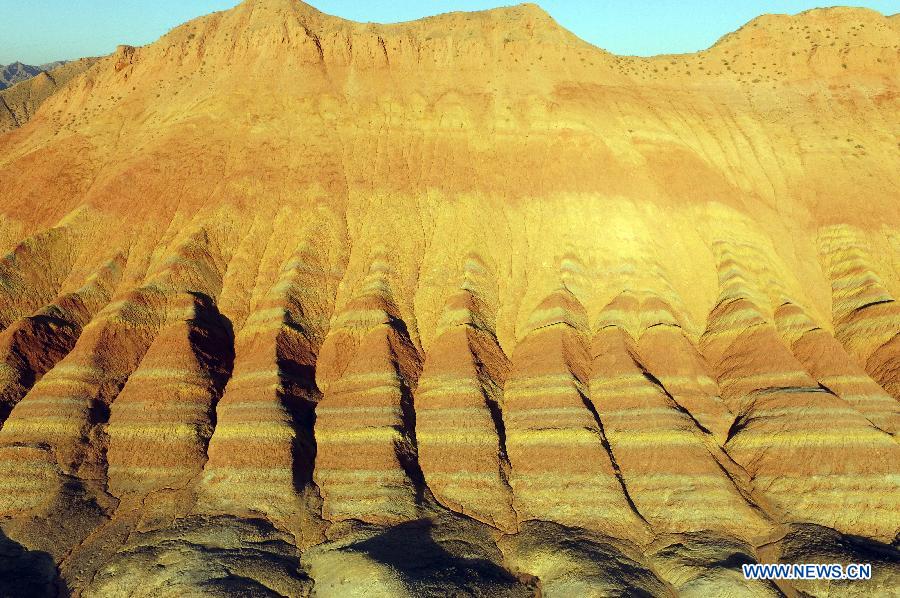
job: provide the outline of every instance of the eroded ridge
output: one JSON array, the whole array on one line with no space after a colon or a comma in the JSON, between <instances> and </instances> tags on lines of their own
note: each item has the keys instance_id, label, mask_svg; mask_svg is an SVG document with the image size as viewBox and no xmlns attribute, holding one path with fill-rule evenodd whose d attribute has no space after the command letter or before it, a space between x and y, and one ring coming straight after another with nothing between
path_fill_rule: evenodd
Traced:
<instances>
[{"instance_id":1,"label":"eroded ridge","mask_svg":"<svg viewBox=\"0 0 900 598\"><path fill-rule=\"evenodd\" d=\"M0 433L0 477L14 491L3 495L0 512L16 512L45 506L69 478L79 479L79 484L97 485L96 492L102 492L106 482L106 451L108 444L106 429L112 403L151 346L166 318L168 299L180 289L194 287L201 281L200 290L214 295L222 275L215 275L224 260L213 251L208 234L202 230L186 238L174 254L150 275L146 283L106 305L84 329L71 352L46 374L14 408Z\"/></svg>"},{"instance_id":2,"label":"eroded ridge","mask_svg":"<svg viewBox=\"0 0 900 598\"><path fill-rule=\"evenodd\" d=\"M253 596L781 596L891 596L899 586L897 404L900 267L900 153L897 146L900 21L872 10L840 7L761 17L700 53L651 57L617 57L575 37L534 4L385 25L344 21L294 0L245 0L233 9L194 19L144 47L121 46L57 89L23 125L0 135L0 387L8 417L0 429L0 596L244 595ZM873 580L754 582L743 579L741 564L758 563L872 563ZM22 93L50 90L40 76Z\"/></svg>"},{"instance_id":3,"label":"eroded ridge","mask_svg":"<svg viewBox=\"0 0 900 598\"><path fill-rule=\"evenodd\" d=\"M64 294L35 313L16 321L0 334L0 428L11 410L36 382L73 348L84 327L109 300L121 276L124 259L123 254L119 254L87 279L82 287L73 292Z\"/></svg>"},{"instance_id":4,"label":"eroded ridge","mask_svg":"<svg viewBox=\"0 0 900 598\"><path fill-rule=\"evenodd\" d=\"M632 293L622 293L601 313L600 323L591 343L592 368L590 382L590 396L602 421L611 448L622 471L623 480L636 507L657 533L711 530L749 539L766 532L769 524L756 507L740 492L721 461L710 433L685 409L679 405L639 359L631 335L616 323L621 313L635 312L640 303Z\"/></svg>"},{"instance_id":5,"label":"eroded ridge","mask_svg":"<svg viewBox=\"0 0 900 598\"><path fill-rule=\"evenodd\" d=\"M509 362L499 345L493 329L493 314L483 298L484 287L492 283L481 261L471 256L464 268L464 279L460 290L447 299L438 326L437 337L431 345L415 395L416 426L419 460L426 482L436 500L448 508L505 530L515 530L516 518L511 505L512 497L508 483L509 469L502 412L502 390L509 368Z\"/></svg>"},{"instance_id":6,"label":"eroded ridge","mask_svg":"<svg viewBox=\"0 0 900 598\"><path fill-rule=\"evenodd\" d=\"M4 329L18 319L34 312L51 302L58 293L74 262L76 253L72 232L67 226L58 226L36 234L21 242L11 251L0 259L0 330Z\"/></svg>"},{"instance_id":7,"label":"eroded ridge","mask_svg":"<svg viewBox=\"0 0 900 598\"><path fill-rule=\"evenodd\" d=\"M879 428L894 436L900 428L900 403L892 397L865 372L830 333L816 324L801 306L787 301L775 311L775 323L782 337L797 359L818 383L848 403Z\"/></svg>"},{"instance_id":8,"label":"eroded ridge","mask_svg":"<svg viewBox=\"0 0 900 598\"><path fill-rule=\"evenodd\" d=\"M109 406L138 364L158 331L164 316L164 296L156 291L141 288L107 306L85 328L74 348L58 365L42 378L12 411L0 435L0 466L4 475L15 490L4 496L3 512L38 507L59 491L63 474L102 480L104 475L105 424L108 418Z\"/></svg>"},{"instance_id":9,"label":"eroded ridge","mask_svg":"<svg viewBox=\"0 0 900 598\"><path fill-rule=\"evenodd\" d=\"M316 410L315 438L318 448L313 479L321 490L323 516L332 521L355 519L371 522L392 523L415 518L425 489L417 458L413 394L421 369L421 359L394 302L386 271L391 268L385 258L376 258L355 297L336 315L320 352L317 381L324 395Z\"/></svg>"},{"instance_id":10,"label":"eroded ridge","mask_svg":"<svg viewBox=\"0 0 900 598\"><path fill-rule=\"evenodd\" d=\"M873 426L858 411L813 380L782 341L764 309L759 306L760 293L753 293L753 279L737 262L728 266L731 275L721 277L722 297L710 315L707 331L701 340L701 349L716 373L722 396L737 416L725 448L753 479L754 489L783 521L811 521L852 533L888 537L897 528L897 507L895 466L898 446L889 435Z\"/></svg>"},{"instance_id":11,"label":"eroded ridge","mask_svg":"<svg viewBox=\"0 0 900 598\"><path fill-rule=\"evenodd\" d=\"M871 250L862 232L857 228L845 225L837 225L821 229L819 233L819 251L831 280L835 336L863 367L868 374L895 398L900 400L900 319L900 306L888 290L871 258Z\"/></svg>"},{"instance_id":12,"label":"eroded ridge","mask_svg":"<svg viewBox=\"0 0 900 598\"><path fill-rule=\"evenodd\" d=\"M215 425L215 409L231 371L233 360L233 342L230 324L218 311L212 299L200 293L186 293L171 297L168 302L165 322L136 370L131 376L111 406L107 435L108 490L117 497L143 496L159 490L177 491L186 488L200 472L207 459L206 450Z\"/></svg>"},{"instance_id":13,"label":"eroded ridge","mask_svg":"<svg viewBox=\"0 0 900 598\"><path fill-rule=\"evenodd\" d=\"M279 277L258 303L237 336L234 373L216 410L217 425L209 447L209 460L204 470L200 503L204 509L225 513L252 512L264 513L274 520L283 522L303 513L304 497L309 497L316 447L313 435L314 409L321 396L315 381L315 361L327 329L341 270L325 243L320 238L317 243L305 242L283 264Z\"/></svg>"},{"instance_id":14,"label":"eroded ridge","mask_svg":"<svg viewBox=\"0 0 900 598\"><path fill-rule=\"evenodd\" d=\"M615 456L611 452L599 417L589 396L590 357L586 335L587 319L584 307L568 289L562 288L553 292L538 305L530 319L528 332L518 344L512 356L512 369L505 388L505 409L506 443L512 469L510 480L514 495L514 503L520 524L532 518L593 530L618 537L646 541L649 537L647 526L635 508L621 482Z\"/></svg>"},{"instance_id":15,"label":"eroded ridge","mask_svg":"<svg viewBox=\"0 0 900 598\"><path fill-rule=\"evenodd\" d=\"M707 363L696 347L673 308L662 298L651 295L642 298L640 309L642 326L634 347L642 363L678 405L687 410L703 429L708 430L718 444L723 445L727 438L734 416L720 396L718 387Z\"/></svg>"}]
</instances>

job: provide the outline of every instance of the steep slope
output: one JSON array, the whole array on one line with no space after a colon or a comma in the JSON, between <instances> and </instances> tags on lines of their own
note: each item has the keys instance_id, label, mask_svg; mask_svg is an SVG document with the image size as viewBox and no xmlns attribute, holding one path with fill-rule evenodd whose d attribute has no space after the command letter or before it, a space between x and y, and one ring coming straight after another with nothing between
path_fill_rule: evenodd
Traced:
<instances>
[{"instance_id":1,"label":"steep slope","mask_svg":"<svg viewBox=\"0 0 900 598\"><path fill-rule=\"evenodd\" d=\"M329 16L295 0L248 0L233 9L192 20L144 48L122 47L60 85L21 126L0 135L0 454L0 520L5 552L46 581L48 558L71 593L326 595L732 595L827 594L829 585L748 582L738 565L765 559L879 562L870 583L840 585L841 592L869 595L896 588L900 518L900 449L896 436L900 380L900 23L871 10L839 8L761 17L697 55L618 57L579 40L533 4L390 25L361 24Z\"/></svg>"}]
</instances>

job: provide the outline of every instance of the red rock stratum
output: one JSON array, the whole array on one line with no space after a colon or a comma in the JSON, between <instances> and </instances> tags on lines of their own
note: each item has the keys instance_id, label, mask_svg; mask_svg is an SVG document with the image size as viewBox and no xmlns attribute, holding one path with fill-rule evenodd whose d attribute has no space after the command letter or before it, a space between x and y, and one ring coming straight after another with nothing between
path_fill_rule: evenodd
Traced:
<instances>
[{"instance_id":1,"label":"red rock stratum","mask_svg":"<svg viewBox=\"0 0 900 598\"><path fill-rule=\"evenodd\" d=\"M761 17L697 54L641 58L614 56L575 37L534 4L390 25L361 24L326 15L294 0L248 0L233 9L191 21L144 48L123 47L61 85L23 125L0 135L0 546L0 590L52 595L480 595L505 596L889 594L900 585L900 445L900 20L870 10L839 8ZM867 583L745 582L741 562L872 562L875 578Z\"/></svg>"}]
</instances>

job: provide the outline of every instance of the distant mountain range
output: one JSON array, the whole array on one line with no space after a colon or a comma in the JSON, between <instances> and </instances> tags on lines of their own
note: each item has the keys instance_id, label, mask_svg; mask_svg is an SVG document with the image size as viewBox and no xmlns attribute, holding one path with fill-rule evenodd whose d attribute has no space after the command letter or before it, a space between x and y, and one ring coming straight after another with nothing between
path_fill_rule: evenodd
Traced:
<instances>
[{"instance_id":1,"label":"distant mountain range","mask_svg":"<svg viewBox=\"0 0 900 598\"><path fill-rule=\"evenodd\" d=\"M0 90L10 87L20 82L31 78L42 72L50 71L66 63L68 61L57 61L35 66L22 63L18 61L8 65L0 65Z\"/></svg>"},{"instance_id":2,"label":"distant mountain range","mask_svg":"<svg viewBox=\"0 0 900 598\"><path fill-rule=\"evenodd\" d=\"M18 62L10 65L0 66L0 116L0 133L19 127L29 120L43 102L71 79L91 67L98 60L95 58L84 58L71 61L60 61L37 66L26 65Z\"/></svg>"}]
</instances>

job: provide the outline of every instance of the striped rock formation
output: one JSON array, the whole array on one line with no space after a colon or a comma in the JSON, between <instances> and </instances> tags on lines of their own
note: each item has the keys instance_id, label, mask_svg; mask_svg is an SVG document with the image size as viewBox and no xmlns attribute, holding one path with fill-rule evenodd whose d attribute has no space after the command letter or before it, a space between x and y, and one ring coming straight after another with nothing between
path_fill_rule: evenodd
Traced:
<instances>
[{"instance_id":1,"label":"striped rock formation","mask_svg":"<svg viewBox=\"0 0 900 598\"><path fill-rule=\"evenodd\" d=\"M710 315L709 326L700 343L716 372L722 396L737 416L724 448L753 478L754 491L774 510L787 515L788 520L804 520L822 524L845 532L889 539L896 533L900 520L897 516L897 495L888 490L896 485L895 466L900 447L890 435L875 427L865 416L828 389L820 386L794 357L758 304L743 295L759 296L751 277L738 263L719 268L723 299Z\"/></svg>"},{"instance_id":2,"label":"striped rock formation","mask_svg":"<svg viewBox=\"0 0 900 598\"><path fill-rule=\"evenodd\" d=\"M592 368L590 380L590 394L604 427L610 447L621 469L623 481L637 509L655 530L662 532L713 530L751 539L767 533L770 524L742 491L726 455L722 454L711 433L700 425L697 420L666 391L639 360L634 350L634 341L621 325L622 314L634 313L639 304L633 296L625 294L618 297L603 311L591 344Z\"/></svg>"},{"instance_id":3,"label":"striped rock formation","mask_svg":"<svg viewBox=\"0 0 900 598\"><path fill-rule=\"evenodd\" d=\"M333 520L354 519L373 522L397 522L415 518L423 493L422 473L417 461L413 404L413 393L421 368L421 359L393 300L382 260L376 260L360 292L332 321L332 331L325 340L320 355L320 363L331 358L331 366L319 381L324 394L317 408L315 434L317 453L314 479L321 491L324 517Z\"/></svg>"},{"instance_id":4,"label":"striped rock formation","mask_svg":"<svg viewBox=\"0 0 900 598\"><path fill-rule=\"evenodd\" d=\"M184 488L200 473L206 461L206 451L214 426L217 402L231 373L233 358L231 330L208 296L197 294L174 296L167 306L166 321L142 360L110 407L107 455L109 492L120 497L133 494L145 495L158 490Z\"/></svg>"},{"instance_id":5,"label":"striped rock formation","mask_svg":"<svg viewBox=\"0 0 900 598\"><path fill-rule=\"evenodd\" d=\"M0 428L12 409L34 384L72 349L83 328L109 300L115 287L121 276L124 257L120 254L87 279L82 287L73 292L64 294L35 313L15 321L0 336Z\"/></svg>"},{"instance_id":6,"label":"striped rock formation","mask_svg":"<svg viewBox=\"0 0 900 598\"><path fill-rule=\"evenodd\" d=\"M311 483L315 449L313 434L314 409L320 395L315 383L316 355L326 331L340 271L326 251L317 251L316 246L304 245L285 262L278 278L237 335L234 371L224 395L216 407L216 429L209 446L209 460L204 469L202 488L208 508L224 512L261 512L282 521L303 512L298 495Z\"/></svg>"},{"instance_id":7,"label":"striped rock formation","mask_svg":"<svg viewBox=\"0 0 900 598\"><path fill-rule=\"evenodd\" d=\"M50 498L62 482L61 475L74 475L94 480L102 479L104 438L102 427L108 417L109 405L129 376L136 368L159 329L164 298L158 293L141 289L104 308L85 329L72 351L27 394L14 408L0 433L0 474L10 491L3 499L2 511L36 508Z\"/></svg>"},{"instance_id":8,"label":"striped rock formation","mask_svg":"<svg viewBox=\"0 0 900 598\"><path fill-rule=\"evenodd\" d=\"M577 298L565 288L550 294L535 310L530 321L530 331L517 346L512 358L512 370L505 389L506 443L512 469L510 481L515 497L514 505L521 522L534 519L593 530L623 538L645 540L649 537L644 521L636 511L621 478L621 474L588 391L590 359L586 337L586 313Z\"/></svg>"},{"instance_id":9,"label":"striped rock formation","mask_svg":"<svg viewBox=\"0 0 900 598\"><path fill-rule=\"evenodd\" d=\"M896 435L900 426L900 404L864 372L847 353L843 346L827 331L816 325L800 306L787 302L775 311L776 324L785 342L791 349L794 356L820 385L839 397L880 429L892 435Z\"/></svg>"},{"instance_id":10,"label":"striped rock formation","mask_svg":"<svg viewBox=\"0 0 900 598\"><path fill-rule=\"evenodd\" d=\"M85 328L70 353L36 384L11 412L0 434L0 474L13 491L6 495L2 511L27 510L40 507L56 492L67 475L95 483L105 483L107 465L104 459L109 440L106 431L111 404L144 357L165 322L168 298L180 285L205 290L216 285L217 256L212 252L207 233L201 231L189 236L174 255L163 262L158 270L148 275L147 283L106 305Z\"/></svg>"},{"instance_id":11,"label":"striped rock formation","mask_svg":"<svg viewBox=\"0 0 900 598\"><path fill-rule=\"evenodd\" d=\"M660 298L651 296L642 300L640 310L642 320L640 333L633 348L646 368L677 404L689 412L699 425L709 431L720 445L726 441L734 416L719 396L718 388L708 366L668 304Z\"/></svg>"},{"instance_id":12,"label":"striped rock formation","mask_svg":"<svg viewBox=\"0 0 900 598\"><path fill-rule=\"evenodd\" d=\"M419 460L425 479L436 500L450 509L505 530L514 530L516 521L508 479L509 469L502 412L503 406L502 388L509 370L508 360L496 340L489 308L478 294L477 285L466 281L460 291L448 298L438 329L438 336L431 345L415 393L416 433Z\"/></svg>"},{"instance_id":13,"label":"striped rock formation","mask_svg":"<svg viewBox=\"0 0 900 598\"><path fill-rule=\"evenodd\" d=\"M866 9L835 8L760 17L700 53L654 57L618 57L578 39L535 4L388 25L347 21L293 0L246 0L233 8L190 21L144 47L121 46L30 103L27 121L0 134L0 595L407 596L866 596L896 594L900 524L900 352L900 152L900 20ZM741 563L873 562L870 581L745 580Z\"/></svg>"},{"instance_id":14,"label":"striped rock formation","mask_svg":"<svg viewBox=\"0 0 900 598\"><path fill-rule=\"evenodd\" d=\"M895 398L900 400L900 367L897 360L900 355L900 333L895 322L900 312L900 306L885 286L870 258L870 251L860 231L848 226L834 226L820 230L819 241L820 251L831 281L835 334L847 349L874 379Z\"/></svg>"}]
</instances>

